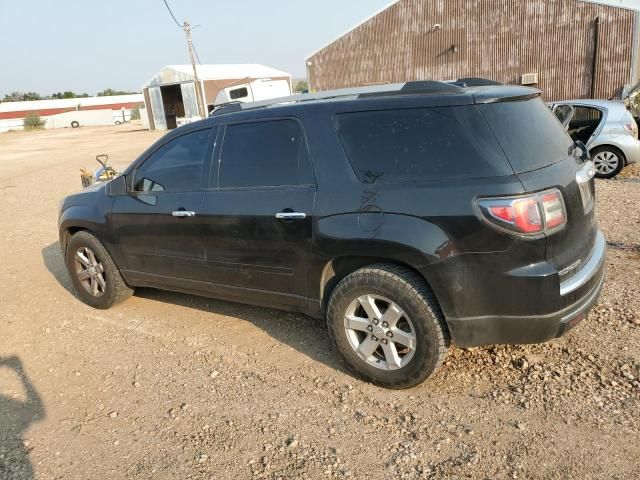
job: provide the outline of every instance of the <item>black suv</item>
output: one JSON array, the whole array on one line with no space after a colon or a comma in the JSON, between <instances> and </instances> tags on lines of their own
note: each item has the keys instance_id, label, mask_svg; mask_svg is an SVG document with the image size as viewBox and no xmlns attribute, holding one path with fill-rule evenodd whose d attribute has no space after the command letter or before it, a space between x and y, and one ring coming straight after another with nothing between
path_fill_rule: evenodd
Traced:
<instances>
[{"instance_id":1,"label":"black suv","mask_svg":"<svg viewBox=\"0 0 640 480\"><path fill-rule=\"evenodd\" d=\"M540 99L538 89L501 86L464 86L437 82L414 82L406 84L312 94L277 101L222 107L205 120L179 128L156 142L116 179L65 198L59 217L60 242L70 275L83 300L95 308L107 308L132 294L134 287L153 287L296 311L327 319L329 335L348 366L367 380L389 388L406 388L422 382L440 366L450 341L462 347L543 342L561 335L583 319L596 301L604 283L605 240L595 221L593 165Z\"/></svg>"}]
</instances>

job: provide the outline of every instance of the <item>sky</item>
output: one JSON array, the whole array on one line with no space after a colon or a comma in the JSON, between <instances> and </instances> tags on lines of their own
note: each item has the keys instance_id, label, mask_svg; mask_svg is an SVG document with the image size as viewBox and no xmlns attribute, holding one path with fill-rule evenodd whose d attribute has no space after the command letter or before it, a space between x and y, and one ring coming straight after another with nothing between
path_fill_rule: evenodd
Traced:
<instances>
[{"instance_id":1,"label":"sky","mask_svg":"<svg viewBox=\"0 0 640 480\"><path fill-rule=\"evenodd\" d=\"M162 0L0 0L0 96L13 91L33 91L46 95L65 90L94 94L107 88L140 91L142 85L165 65L190 63L184 33L173 21ZM193 33L195 47L202 63L260 63L290 72L296 78L305 76L305 57L333 40L370 15L390 4L392 0L324 0L317 2L294 0L167 0L179 22L187 20L193 25L200 25Z\"/></svg>"}]
</instances>

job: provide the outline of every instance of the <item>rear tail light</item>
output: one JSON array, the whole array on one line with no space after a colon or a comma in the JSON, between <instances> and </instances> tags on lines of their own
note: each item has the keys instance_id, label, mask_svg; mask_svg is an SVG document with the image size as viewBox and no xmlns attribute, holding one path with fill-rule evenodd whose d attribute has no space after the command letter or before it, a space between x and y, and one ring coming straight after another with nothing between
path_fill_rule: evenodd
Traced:
<instances>
[{"instance_id":1,"label":"rear tail light","mask_svg":"<svg viewBox=\"0 0 640 480\"><path fill-rule=\"evenodd\" d=\"M555 188L538 193L511 197L482 198L475 201L481 218L492 226L500 230L526 237L535 237L545 234L550 234L563 228L567 222L566 208L561 192Z\"/></svg>"},{"instance_id":2,"label":"rear tail light","mask_svg":"<svg viewBox=\"0 0 640 480\"><path fill-rule=\"evenodd\" d=\"M633 134L635 138L638 138L638 126L636 122L635 121L631 121L624 124L624 128L629 132Z\"/></svg>"}]
</instances>

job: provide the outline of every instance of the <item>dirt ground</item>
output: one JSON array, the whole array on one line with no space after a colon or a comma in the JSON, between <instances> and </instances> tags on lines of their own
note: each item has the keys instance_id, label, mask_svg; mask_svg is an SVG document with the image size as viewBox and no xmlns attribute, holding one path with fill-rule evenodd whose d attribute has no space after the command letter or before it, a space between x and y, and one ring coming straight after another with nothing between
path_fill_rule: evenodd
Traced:
<instances>
[{"instance_id":1,"label":"dirt ground","mask_svg":"<svg viewBox=\"0 0 640 480\"><path fill-rule=\"evenodd\" d=\"M115 167L124 167L160 135L129 126L0 134L0 479L75 479L414 478L638 478L640 471L640 169L630 170L623 180L597 182L599 219L609 241L608 280L599 304L587 320L565 337L545 345L451 349L445 366L425 384L408 391L387 391L350 377L331 349L323 323L301 315L142 288L128 301L108 311L94 311L74 296L57 242L57 209L60 198L80 188L79 167L95 167L94 155L108 152Z\"/></svg>"}]
</instances>

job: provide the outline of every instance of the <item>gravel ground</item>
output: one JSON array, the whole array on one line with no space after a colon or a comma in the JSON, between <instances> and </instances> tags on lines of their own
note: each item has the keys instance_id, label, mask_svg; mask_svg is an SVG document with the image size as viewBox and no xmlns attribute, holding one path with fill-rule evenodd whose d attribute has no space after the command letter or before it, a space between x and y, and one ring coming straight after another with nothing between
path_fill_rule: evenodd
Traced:
<instances>
[{"instance_id":1,"label":"gravel ground","mask_svg":"<svg viewBox=\"0 0 640 480\"><path fill-rule=\"evenodd\" d=\"M109 152L116 167L124 166L159 135L129 126L0 135L0 305L0 479L130 479L463 478L638 478L640 461L640 168L628 169L620 180L597 182L599 221L609 240L608 280L599 304L586 321L565 337L544 345L451 349L445 365L433 378L417 388L402 392L382 390L351 377L331 350L323 324L306 316L142 288L132 299L108 311L95 311L75 298L58 248L56 220L58 200L79 187L79 167L94 167L93 154Z\"/></svg>"}]
</instances>

